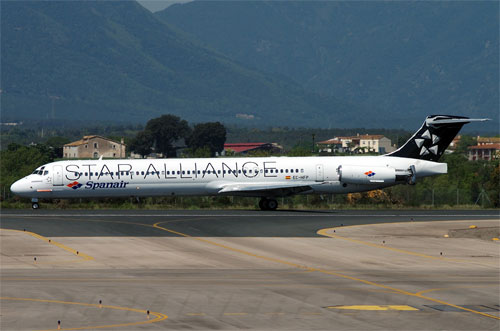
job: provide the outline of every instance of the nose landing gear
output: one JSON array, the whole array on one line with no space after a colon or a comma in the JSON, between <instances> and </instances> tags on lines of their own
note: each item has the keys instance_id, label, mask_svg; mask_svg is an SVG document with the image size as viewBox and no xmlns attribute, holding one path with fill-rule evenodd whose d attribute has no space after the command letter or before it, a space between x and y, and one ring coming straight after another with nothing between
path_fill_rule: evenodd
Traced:
<instances>
[{"instance_id":1,"label":"nose landing gear","mask_svg":"<svg viewBox=\"0 0 500 331\"><path fill-rule=\"evenodd\" d=\"M273 199L262 198L259 202L259 206L261 209L262 210L276 210L278 206L277 200Z\"/></svg>"},{"instance_id":2,"label":"nose landing gear","mask_svg":"<svg viewBox=\"0 0 500 331\"><path fill-rule=\"evenodd\" d=\"M34 198L32 200L32 209L34 209L35 210L40 208L39 204L38 203L38 199Z\"/></svg>"}]
</instances>

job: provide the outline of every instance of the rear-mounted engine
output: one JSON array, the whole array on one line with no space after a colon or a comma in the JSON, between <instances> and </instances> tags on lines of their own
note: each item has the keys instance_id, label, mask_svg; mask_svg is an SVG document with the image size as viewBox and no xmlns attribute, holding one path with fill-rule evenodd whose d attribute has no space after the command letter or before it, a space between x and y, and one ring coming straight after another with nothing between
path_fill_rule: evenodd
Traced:
<instances>
[{"instance_id":1,"label":"rear-mounted engine","mask_svg":"<svg viewBox=\"0 0 500 331\"><path fill-rule=\"evenodd\" d=\"M342 166L342 165L337 168L337 172L339 177L339 181L350 184L377 184L386 183L405 182L409 184L415 184L415 171L413 166L406 170L402 170L389 167L380 167L358 166Z\"/></svg>"}]
</instances>

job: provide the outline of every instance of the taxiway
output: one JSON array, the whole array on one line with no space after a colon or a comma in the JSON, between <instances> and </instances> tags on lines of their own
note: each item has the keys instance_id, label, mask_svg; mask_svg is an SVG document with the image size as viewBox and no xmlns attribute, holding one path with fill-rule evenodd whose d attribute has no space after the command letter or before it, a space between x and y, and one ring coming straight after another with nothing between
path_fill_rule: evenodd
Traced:
<instances>
[{"instance_id":1,"label":"taxiway","mask_svg":"<svg viewBox=\"0 0 500 331\"><path fill-rule=\"evenodd\" d=\"M252 211L5 211L1 214L1 329L12 330L57 329L57 321L61 321L61 329L86 328L204 330L208 329L341 330L499 330L500 256L499 242L483 236L454 237L453 233L488 228L493 237L500 223L498 211L359 211L301 212L283 211L271 213Z\"/></svg>"}]
</instances>

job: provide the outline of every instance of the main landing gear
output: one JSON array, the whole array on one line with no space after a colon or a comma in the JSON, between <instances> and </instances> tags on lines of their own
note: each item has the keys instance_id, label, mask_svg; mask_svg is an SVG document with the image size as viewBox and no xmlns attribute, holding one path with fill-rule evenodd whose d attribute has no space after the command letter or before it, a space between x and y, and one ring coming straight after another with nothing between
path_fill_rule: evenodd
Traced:
<instances>
[{"instance_id":1,"label":"main landing gear","mask_svg":"<svg viewBox=\"0 0 500 331\"><path fill-rule=\"evenodd\" d=\"M35 210L40 208L39 204L38 203L38 199L34 198L32 200L32 209L34 209Z\"/></svg>"},{"instance_id":2,"label":"main landing gear","mask_svg":"<svg viewBox=\"0 0 500 331\"><path fill-rule=\"evenodd\" d=\"M276 209L278 206L277 200L273 199L262 198L259 202L259 206L261 209L262 210L276 210Z\"/></svg>"}]
</instances>

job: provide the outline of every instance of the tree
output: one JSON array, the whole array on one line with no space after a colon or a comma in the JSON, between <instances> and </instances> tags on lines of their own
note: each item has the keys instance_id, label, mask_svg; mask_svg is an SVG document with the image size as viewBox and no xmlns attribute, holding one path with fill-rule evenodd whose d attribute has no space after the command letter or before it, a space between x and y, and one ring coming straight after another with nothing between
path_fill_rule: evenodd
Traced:
<instances>
[{"instance_id":1,"label":"tree","mask_svg":"<svg viewBox=\"0 0 500 331\"><path fill-rule=\"evenodd\" d=\"M194 130L186 141L187 146L193 151L195 151L199 149L208 148L211 156L215 156L216 153L220 153L224 148L224 144L226 140L226 128L219 122L210 122L208 123L203 123L195 125Z\"/></svg>"},{"instance_id":2,"label":"tree","mask_svg":"<svg viewBox=\"0 0 500 331\"><path fill-rule=\"evenodd\" d=\"M467 155L468 151L468 147L471 146L477 145L477 138L469 136L470 135L462 135L457 145L456 149L456 153L464 154Z\"/></svg>"},{"instance_id":3,"label":"tree","mask_svg":"<svg viewBox=\"0 0 500 331\"><path fill-rule=\"evenodd\" d=\"M0 188L6 187L8 188L17 180L33 172L38 167L42 165L53 161L55 156L53 151L50 147L43 145L30 146L28 147L17 144L13 143L8 145L8 149L0 152Z\"/></svg>"},{"instance_id":4,"label":"tree","mask_svg":"<svg viewBox=\"0 0 500 331\"><path fill-rule=\"evenodd\" d=\"M174 142L180 139L188 137L191 131L186 121L174 115L167 114L169 115L164 115L158 118L154 118L147 122L145 129L145 134L152 138L152 145L155 149L155 151L161 153L167 157L176 157L176 148L173 146ZM144 139L147 136L143 136Z\"/></svg>"},{"instance_id":5,"label":"tree","mask_svg":"<svg viewBox=\"0 0 500 331\"><path fill-rule=\"evenodd\" d=\"M140 154L143 158L148 155L152 152L153 142L154 140L152 136L148 132L144 131L140 131L132 141L130 144L130 150L138 154Z\"/></svg>"},{"instance_id":6,"label":"tree","mask_svg":"<svg viewBox=\"0 0 500 331\"><path fill-rule=\"evenodd\" d=\"M53 148L55 155L58 159L63 157L63 146L71 141L68 138L60 136L54 136L49 138L48 138L45 143L49 147Z\"/></svg>"}]
</instances>

